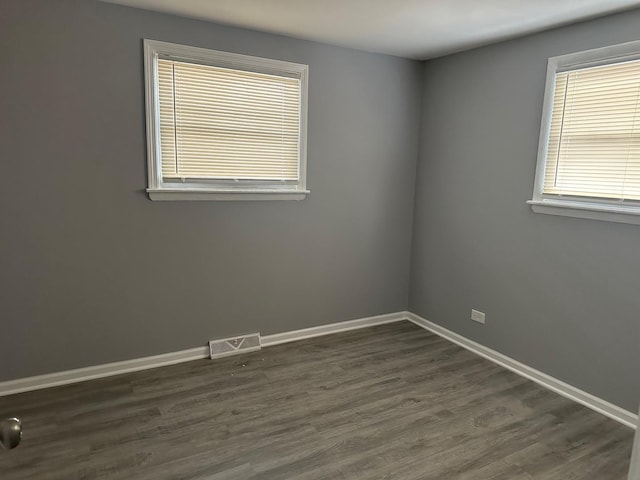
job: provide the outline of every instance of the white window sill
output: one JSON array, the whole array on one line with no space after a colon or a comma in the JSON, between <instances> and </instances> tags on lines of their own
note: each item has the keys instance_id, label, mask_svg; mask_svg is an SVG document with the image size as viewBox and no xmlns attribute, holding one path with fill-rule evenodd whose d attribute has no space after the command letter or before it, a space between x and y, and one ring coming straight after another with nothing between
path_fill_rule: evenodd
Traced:
<instances>
[{"instance_id":1,"label":"white window sill","mask_svg":"<svg viewBox=\"0 0 640 480\"><path fill-rule=\"evenodd\" d=\"M303 200L310 192L307 190L208 190L192 190L163 188L161 189L147 189L151 201L254 201L277 200Z\"/></svg>"},{"instance_id":2,"label":"white window sill","mask_svg":"<svg viewBox=\"0 0 640 480\"><path fill-rule=\"evenodd\" d=\"M640 225L640 205L626 205L604 204L558 200L545 199L543 200L531 200L527 201L534 212L539 213L589 219L605 221Z\"/></svg>"}]
</instances>

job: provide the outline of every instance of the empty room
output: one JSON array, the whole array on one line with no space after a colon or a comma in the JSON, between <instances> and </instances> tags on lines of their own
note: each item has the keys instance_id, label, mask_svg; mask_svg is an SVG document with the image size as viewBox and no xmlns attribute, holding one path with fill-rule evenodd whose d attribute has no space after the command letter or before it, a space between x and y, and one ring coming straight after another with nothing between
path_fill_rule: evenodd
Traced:
<instances>
[{"instance_id":1,"label":"empty room","mask_svg":"<svg viewBox=\"0 0 640 480\"><path fill-rule=\"evenodd\" d=\"M640 441L637 437L640 385L640 0L315 0L0 0L0 156L5 174L1 191L0 346L0 480L289 480L640 480Z\"/></svg>"}]
</instances>

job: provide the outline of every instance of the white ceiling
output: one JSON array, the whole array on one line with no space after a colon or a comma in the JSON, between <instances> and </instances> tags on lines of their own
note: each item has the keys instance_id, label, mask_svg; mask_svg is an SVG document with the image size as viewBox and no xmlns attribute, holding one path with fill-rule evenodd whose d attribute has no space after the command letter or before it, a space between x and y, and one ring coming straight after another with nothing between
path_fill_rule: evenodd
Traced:
<instances>
[{"instance_id":1,"label":"white ceiling","mask_svg":"<svg viewBox=\"0 0 640 480\"><path fill-rule=\"evenodd\" d=\"M426 59L592 17L639 6L640 0L102 0L109 2L196 18L364 50L419 59Z\"/></svg>"}]
</instances>

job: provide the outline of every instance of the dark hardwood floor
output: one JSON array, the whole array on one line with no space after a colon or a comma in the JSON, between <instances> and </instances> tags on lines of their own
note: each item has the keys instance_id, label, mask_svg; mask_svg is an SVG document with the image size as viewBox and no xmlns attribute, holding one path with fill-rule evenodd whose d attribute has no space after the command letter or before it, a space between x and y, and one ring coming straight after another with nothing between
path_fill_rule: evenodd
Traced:
<instances>
[{"instance_id":1,"label":"dark hardwood floor","mask_svg":"<svg viewBox=\"0 0 640 480\"><path fill-rule=\"evenodd\" d=\"M23 444L15 450L0 452L0 479L5 480L28 479L172 479L213 480L246 479L431 479L518 480L533 479L566 480L625 480L632 444L632 430L565 399L409 323L402 322L271 347L258 352L213 361L203 360L56 388L0 398L0 416L19 415L24 423Z\"/></svg>"}]
</instances>

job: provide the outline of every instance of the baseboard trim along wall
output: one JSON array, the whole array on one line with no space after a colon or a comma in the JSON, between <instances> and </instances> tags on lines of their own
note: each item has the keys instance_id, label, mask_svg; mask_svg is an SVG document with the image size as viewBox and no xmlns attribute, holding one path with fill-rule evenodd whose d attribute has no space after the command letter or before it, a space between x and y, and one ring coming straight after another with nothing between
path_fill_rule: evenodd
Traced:
<instances>
[{"instance_id":1,"label":"baseboard trim along wall","mask_svg":"<svg viewBox=\"0 0 640 480\"><path fill-rule=\"evenodd\" d=\"M540 371L519 362L507 356L478 343L427 320L413 313L407 312L407 317L409 321L476 354L528 379L554 392L634 429L638 427L638 415L579 389Z\"/></svg>"},{"instance_id":2,"label":"baseboard trim along wall","mask_svg":"<svg viewBox=\"0 0 640 480\"><path fill-rule=\"evenodd\" d=\"M154 368L205 358L209 357L209 350L208 346L204 346L186 350L122 361L41 375L0 382L0 396L4 396L19 393L75 383L100 378Z\"/></svg>"},{"instance_id":3,"label":"baseboard trim along wall","mask_svg":"<svg viewBox=\"0 0 640 480\"><path fill-rule=\"evenodd\" d=\"M390 323L407 320L407 312L398 312L396 313L386 314L349 321L330 324L277 334L269 335L261 337L261 345L264 347L326 335L336 333Z\"/></svg>"},{"instance_id":4,"label":"baseboard trim along wall","mask_svg":"<svg viewBox=\"0 0 640 480\"><path fill-rule=\"evenodd\" d=\"M397 312L387 314L265 336L261 337L261 347L267 347L347 331L406 320L532 381L550 390L634 429L638 423L638 415L588 393L458 334L410 312ZM170 365L209 357L210 352L208 346L203 346L181 351L88 367L13 380L0 382L0 396L8 395L41 389Z\"/></svg>"},{"instance_id":5,"label":"baseboard trim along wall","mask_svg":"<svg viewBox=\"0 0 640 480\"><path fill-rule=\"evenodd\" d=\"M10 395L30 391L80 382L100 378L149 369L205 358L209 358L210 353L208 345L186 350L88 367L0 382L0 396ZM393 313L364 318L293 331L269 335L261 337L261 345L265 347L341 332L378 325L407 320L406 312Z\"/></svg>"}]
</instances>

